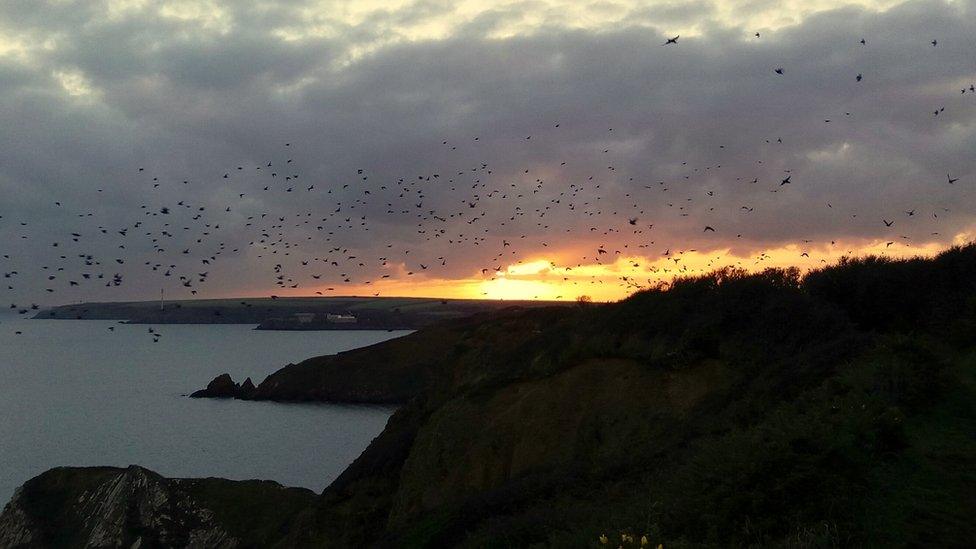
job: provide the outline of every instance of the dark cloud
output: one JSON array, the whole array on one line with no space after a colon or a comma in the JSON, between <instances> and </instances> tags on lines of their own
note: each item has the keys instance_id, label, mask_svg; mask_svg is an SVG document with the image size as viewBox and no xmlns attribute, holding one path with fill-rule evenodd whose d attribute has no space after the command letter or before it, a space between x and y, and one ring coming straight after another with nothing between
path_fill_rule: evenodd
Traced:
<instances>
[{"instance_id":1,"label":"dark cloud","mask_svg":"<svg viewBox=\"0 0 976 549\"><path fill-rule=\"evenodd\" d=\"M384 40L385 33L435 19L446 8L438 2L419 2L409 10L375 12L362 22L332 25L324 37L282 37L281 31L306 25L300 3L235 3L212 27L140 10L111 19L100 6L53 3L40 10L15 2L0 7L0 31L38 45L21 56L0 57L0 227L2 272L18 271L11 301L148 297L164 284L184 292L175 280L159 278L169 263L178 274L210 270L203 294L274 290L274 265L307 288L311 271L340 286L345 273L357 284L389 272L378 258L418 271L418 263L435 264L428 276L464 279L486 267L549 254L580 258L600 245L656 256L665 248L733 248L746 254L799 241L911 238L902 242L947 241L972 228L976 179L976 93L959 93L975 79L971 47L976 31L976 2L918 1L880 12L849 7L812 15L799 23L752 36L753 30L718 23L713 3L632 10L630 23L586 30L549 26L499 39L496 33L520 20L518 7L484 12L439 40ZM82 270L126 275L124 286L66 288L66 278ZM694 22L701 30L672 46L661 46L667 28ZM290 194L279 178L267 192L269 160L280 176L300 174ZM342 255L341 267L300 266L302 259ZM78 254L92 254L102 265L80 266ZM53 283L44 277L58 265L66 268ZM262 233L280 244L262 251ZM638 217L645 233L634 235L631 217ZM609 4L592 8L605 15L619 10ZM948 186L946 171L961 181ZM210 266L200 263L220 251Z\"/></svg>"}]
</instances>

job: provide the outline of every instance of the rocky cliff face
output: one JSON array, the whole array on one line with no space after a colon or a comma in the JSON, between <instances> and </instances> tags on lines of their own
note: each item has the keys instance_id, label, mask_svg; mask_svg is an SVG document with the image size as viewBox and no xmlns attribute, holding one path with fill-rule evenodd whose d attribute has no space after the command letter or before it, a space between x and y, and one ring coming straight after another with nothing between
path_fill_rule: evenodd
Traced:
<instances>
[{"instance_id":1,"label":"rocky cliff face","mask_svg":"<svg viewBox=\"0 0 976 549\"><path fill-rule=\"evenodd\" d=\"M284 488L274 483L264 482L234 483L220 479L168 479L138 466L126 468L60 468L51 470L29 481L19 489L0 517L0 548L79 547L149 547L170 548L188 547L229 548L253 546L260 536L260 528L239 525L228 519L231 509L223 499L234 494L261 495L264 500L254 499L249 504L255 511L283 503L292 510L307 505L314 496L310 491ZM258 515L252 518L258 523L269 518L271 523L284 521L289 518L278 511L270 517Z\"/></svg>"}]
</instances>

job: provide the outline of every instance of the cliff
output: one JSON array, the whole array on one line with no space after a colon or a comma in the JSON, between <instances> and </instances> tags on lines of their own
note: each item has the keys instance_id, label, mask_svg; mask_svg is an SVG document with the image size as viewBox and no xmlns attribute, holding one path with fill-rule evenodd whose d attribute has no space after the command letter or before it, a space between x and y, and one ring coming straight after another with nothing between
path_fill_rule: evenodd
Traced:
<instances>
[{"instance_id":1,"label":"cliff","mask_svg":"<svg viewBox=\"0 0 976 549\"><path fill-rule=\"evenodd\" d=\"M138 466L122 469L105 467L53 469L31 480L19 489L0 517L0 547L261 547L278 537L282 528L294 514L312 502L314 495L310 490L282 487L276 483L265 481L234 482L221 479L167 479Z\"/></svg>"},{"instance_id":2,"label":"cliff","mask_svg":"<svg viewBox=\"0 0 976 549\"><path fill-rule=\"evenodd\" d=\"M279 547L469 547L514 546L593 547L601 534L645 536L668 547L729 546L966 546L976 535L971 519L976 505L976 311L976 247L969 246L923 261L851 260L801 277L793 270L772 270L752 275L730 270L678 282L668 289L646 291L613 305L497 311L429 328L367 348L287 366L244 394L229 377L218 383L244 399L402 402L382 433L334 483L282 525L273 541ZM21 514L13 503L0 520L0 536L35 529L5 526ZM73 496L45 492L45 505L76 510Z\"/></svg>"}]
</instances>

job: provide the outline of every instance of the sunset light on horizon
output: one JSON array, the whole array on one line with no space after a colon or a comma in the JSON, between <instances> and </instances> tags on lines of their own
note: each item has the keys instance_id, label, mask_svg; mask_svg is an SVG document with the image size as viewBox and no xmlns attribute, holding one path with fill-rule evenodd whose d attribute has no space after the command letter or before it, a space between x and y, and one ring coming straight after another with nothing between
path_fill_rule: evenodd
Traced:
<instances>
[{"instance_id":1,"label":"sunset light on horizon","mask_svg":"<svg viewBox=\"0 0 976 549\"><path fill-rule=\"evenodd\" d=\"M949 247L940 242L912 243L903 239L899 242L879 241L818 246L793 244L744 256L732 253L731 249L714 250L711 254L695 250L678 250L666 257L650 259L642 256L617 256L615 261L610 262L562 266L545 259L530 260L509 265L485 275L456 279L439 279L422 277L408 283L397 279L384 279L368 285L351 285L338 287L320 286L279 292L282 297L416 297L436 299L465 299L575 301L584 296L598 302L614 301L625 298L637 291L669 283L677 278L690 277L706 274L728 267L755 273L770 268L798 268L801 274L835 264L842 258L862 258L872 256L891 259L907 259L917 257L933 257ZM956 234L949 246L966 244L973 241L976 231ZM262 291L242 293L247 297L262 297Z\"/></svg>"}]
</instances>

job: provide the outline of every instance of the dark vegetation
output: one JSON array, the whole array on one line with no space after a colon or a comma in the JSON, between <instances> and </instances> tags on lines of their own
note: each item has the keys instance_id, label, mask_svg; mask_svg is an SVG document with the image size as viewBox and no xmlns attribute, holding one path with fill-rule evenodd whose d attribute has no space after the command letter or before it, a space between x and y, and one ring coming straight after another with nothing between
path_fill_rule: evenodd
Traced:
<instances>
[{"instance_id":1,"label":"dark vegetation","mask_svg":"<svg viewBox=\"0 0 976 549\"><path fill-rule=\"evenodd\" d=\"M362 401L365 393L404 403L380 436L328 489L284 528L278 546L479 547L543 546L592 548L605 533L615 548L624 532L670 547L727 546L968 546L976 536L976 268L976 245L949 250L936 258L897 261L875 258L848 260L801 277L796 270L769 270L755 275L729 269L640 293L616 304L497 311L441 325L371 347L286 367L260 384L250 398L284 400Z\"/></svg>"},{"instance_id":2,"label":"dark vegetation","mask_svg":"<svg viewBox=\"0 0 976 549\"><path fill-rule=\"evenodd\" d=\"M322 497L315 517L306 517L297 531L310 543L332 538L352 546L371 542L426 546L593 545L601 533L643 533L668 545L964 544L975 532L965 518L976 509L976 453L973 378L976 355L976 247L949 250L936 259L900 261L871 258L847 261L802 277L794 270L773 270L751 275L734 269L679 281L670 288L641 292L617 305L583 305L573 310L506 311L426 330L405 338L284 369L264 383L266 398L291 397L296 387L341 388L348 374L386 367L399 379L420 378L419 397L403 408L381 437ZM517 422L489 432L506 415L520 414ZM372 528L348 528L350 514ZM574 379L584 364L597 375ZM509 395L531 393L534 406ZM561 381L579 385L567 390L556 385ZM587 413L567 421L580 406Z\"/></svg>"}]
</instances>

